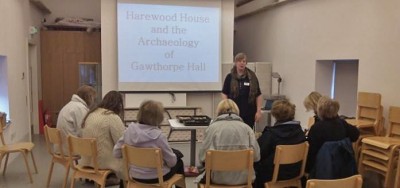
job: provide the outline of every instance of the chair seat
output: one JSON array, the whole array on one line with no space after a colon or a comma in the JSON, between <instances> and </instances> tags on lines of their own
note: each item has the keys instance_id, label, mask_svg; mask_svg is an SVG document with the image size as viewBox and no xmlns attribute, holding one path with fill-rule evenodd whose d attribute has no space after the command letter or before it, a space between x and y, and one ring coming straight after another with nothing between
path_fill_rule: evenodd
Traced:
<instances>
[{"instance_id":1,"label":"chair seat","mask_svg":"<svg viewBox=\"0 0 400 188\"><path fill-rule=\"evenodd\" d=\"M361 119L346 119L346 122L357 127L363 129L361 128L365 128L374 127L375 126L374 121Z\"/></svg>"},{"instance_id":2,"label":"chair seat","mask_svg":"<svg viewBox=\"0 0 400 188\"><path fill-rule=\"evenodd\" d=\"M247 187L247 185L220 185L212 184L214 185L210 185L210 187L215 188L240 188ZM199 184L199 187L201 188L205 188L205 184Z\"/></svg>"},{"instance_id":3,"label":"chair seat","mask_svg":"<svg viewBox=\"0 0 400 188\"><path fill-rule=\"evenodd\" d=\"M400 145L400 139L391 137L367 137L362 140L362 142L368 144L381 148L385 149L389 149L391 146L396 145Z\"/></svg>"},{"instance_id":4,"label":"chair seat","mask_svg":"<svg viewBox=\"0 0 400 188\"><path fill-rule=\"evenodd\" d=\"M382 153L377 152L373 150L363 150L362 153L369 156L375 157L384 161L388 161L390 158L386 155Z\"/></svg>"},{"instance_id":5,"label":"chair seat","mask_svg":"<svg viewBox=\"0 0 400 188\"><path fill-rule=\"evenodd\" d=\"M383 173L388 172L388 168L385 166L381 164L376 162L377 161L369 160L364 160L363 159L362 164L367 166L370 167L374 168L380 171L382 172L380 173Z\"/></svg>"},{"instance_id":6,"label":"chair seat","mask_svg":"<svg viewBox=\"0 0 400 188\"><path fill-rule=\"evenodd\" d=\"M176 185L180 187L186 187L185 185L181 185L179 181L184 181L182 182L183 184L185 180L183 175L179 174L175 174L175 175L171 177L171 178L166 181L165 180L163 184L161 187L172 187L172 185ZM128 188L134 187L135 188L141 188L156 187L160 187L158 183L152 184L150 184L138 182L131 183L133 182L128 182Z\"/></svg>"},{"instance_id":7,"label":"chair seat","mask_svg":"<svg viewBox=\"0 0 400 188\"><path fill-rule=\"evenodd\" d=\"M24 142L20 143L10 144L0 147L0 152L3 151L11 152L15 151L13 152L18 152L22 150L26 150L31 151L33 149L34 145L33 143L27 142Z\"/></svg>"}]
</instances>

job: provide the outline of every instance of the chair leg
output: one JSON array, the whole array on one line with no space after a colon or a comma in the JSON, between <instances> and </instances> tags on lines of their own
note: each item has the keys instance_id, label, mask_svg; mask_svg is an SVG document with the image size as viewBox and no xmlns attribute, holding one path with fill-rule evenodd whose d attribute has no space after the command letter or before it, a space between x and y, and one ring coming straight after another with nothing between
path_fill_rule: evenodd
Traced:
<instances>
[{"instance_id":1,"label":"chair leg","mask_svg":"<svg viewBox=\"0 0 400 188\"><path fill-rule=\"evenodd\" d=\"M9 153L7 153L6 156L6 158L3 171L3 174L4 176L7 168L8 159L9 157Z\"/></svg>"},{"instance_id":2,"label":"chair leg","mask_svg":"<svg viewBox=\"0 0 400 188\"><path fill-rule=\"evenodd\" d=\"M52 161L50 166L49 169L49 174L48 175L46 187L48 188L49 186L52 174L54 163L54 161Z\"/></svg>"},{"instance_id":3,"label":"chair leg","mask_svg":"<svg viewBox=\"0 0 400 188\"><path fill-rule=\"evenodd\" d=\"M0 169L1 171L2 160L4 156L3 153L0 153Z\"/></svg>"},{"instance_id":4,"label":"chair leg","mask_svg":"<svg viewBox=\"0 0 400 188\"><path fill-rule=\"evenodd\" d=\"M30 151L28 152L32 155L31 156L35 170L35 173L39 173L38 172L36 164L33 153L34 152Z\"/></svg>"},{"instance_id":5,"label":"chair leg","mask_svg":"<svg viewBox=\"0 0 400 188\"><path fill-rule=\"evenodd\" d=\"M30 180L31 183L33 183L33 179L31 174L30 169L27 158L26 153L25 151L20 152L23 154L24 159L28 173Z\"/></svg>"},{"instance_id":6,"label":"chair leg","mask_svg":"<svg viewBox=\"0 0 400 188\"><path fill-rule=\"evenodd\" d=\"M182 188L186 188L185 177L183 177L183 178L177 181L175 185L181 187Z\"/></svg>"},{"instance_id":7,"label":"chair leg","mask_svg":"<svg viewBox=\"0 0 400 188\"><path fill-rule=\"evenodd\" d=\"M66 188L67 187L67 183L69 174L70 167L68 164L66 167L66 174L64 178L63 188Z\"/></svg>"},{"instance_id":8,"label":"chair leg","mask_svg":"<svg viewBox=\"0 0 400 188\"><path fill-rule=\"evenodd\" d=\"M75 179L74 178L74 173L71 178L71 181L70 188L74 188Z\"/></svg>"}]
</instances>

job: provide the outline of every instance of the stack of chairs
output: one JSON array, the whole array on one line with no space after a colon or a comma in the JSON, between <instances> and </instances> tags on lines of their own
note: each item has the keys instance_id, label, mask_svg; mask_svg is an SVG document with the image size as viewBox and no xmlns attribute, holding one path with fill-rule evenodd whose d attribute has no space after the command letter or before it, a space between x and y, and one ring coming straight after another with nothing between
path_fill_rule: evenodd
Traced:
<instances>
[{"instance_id":1,"label":"stack of chairs","mask_svg":"<svg viewBox=\"0 0 400 188\"><path fill-rule=\"evenodd\" d=\"M360 159L359 158L361 147L361 140L364 138L374 136L381 136L384 132L383 126L384 122L383 113L383 108L381 104L381 95L378 93L363 92L359 92L357 99L357 114L355 120L346 120L351 124L357 126L360 131L360 135L359 139L355 142L353 147L355 152L356 160Z\"/></svg>"},{"instance_id":2,"label":"stack of chairs","mask_svg":"<svg viewBox=\"0 0 400 188\"><path fill-rule=\"evenodd\" d=\"M396 163L399 157L400 139L400 107L390 106L389 110L389 114L388 121L389 121L388 134L384 136L367 137L362 140L362 146L360 158L359 163L359 171L362 175L366 170L373 171L380 174L384 177L384 182L383 187L394 187L394 182Z\"/></svg>"}]
</instances>

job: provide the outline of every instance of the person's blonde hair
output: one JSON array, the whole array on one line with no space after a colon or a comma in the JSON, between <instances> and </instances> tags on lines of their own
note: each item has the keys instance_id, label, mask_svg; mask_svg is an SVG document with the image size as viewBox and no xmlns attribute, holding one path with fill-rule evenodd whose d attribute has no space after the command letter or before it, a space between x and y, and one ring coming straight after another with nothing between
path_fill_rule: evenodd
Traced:
<instances>
[{"instance_id":1,"label":"person's blonde hair","mask_svg":"<svg viewBox=\"0 0 400 188\"><path fill-rule=\"evenodd\" d=\"M293 120L295 115L295 105L286 100L276 100L278 101L274 101L271 110L271 115L275 118L277 122L284 122Z\"/></svg>"},{"instance_id":2,"label":"person's blonde hair","mask_svg":"<svg viewBox=\"0 0 400 188\"><path fill-rule=\"evenodd\" d=\"M307 111L313 110L315 114L317 111L317 106L319 99L323 96L319 93L314 91L312 92L304 99L303 103Z\"/></svg>"},{"instance_id":3,"label":"person's blonde hair","mask_svg":"<svg viewBox=\"0 0 400 188\"><path fill-rule=\"evenodd\" d=\"M139 108L139 111L137 115L137 120L138 122L143 124L155 126L159 126L164 119L164 108L161 102L151 100L147 100L147 101L142 102Z\"/></svg>"},{"instance_id":4,"label":"person's blonde hair","mask_svg":"<svg viewBox=\"0 0 400 188\"><path fill-rule=\"evenodd\" d=\"M317 110L318 117L321 119L328 119L333 118L338 116L338 112L340 108L340 106L339 102L330 98L326 96L324 96L320 98L318 103Z\"/></svg>"},{"instance_id":5,"label":"person's blonde hair","mask_svg":"<svg viewBox=\"0 0 400 188\"><path fill-rule=\"evenodd\" d=\"M239 115L239 111L240 112L238 107L234 101L230 99L225 99L221 101L220 101L217 107L217 114L218 116L224 114L228 114L233 113L237 115Z\"/></svg>"},{"instance_id":6,"label":"person's blonde hair","mask_svg":"<svg viewBox=\"0 0 400 188\"><path fill-rule=\"evenodd\" d=\"M237 54L236 53L234 60L234 62L237 62L242 60L245 59L247 60L247 55L245 53L241 52Z\"/></svg>"}]
</instances>

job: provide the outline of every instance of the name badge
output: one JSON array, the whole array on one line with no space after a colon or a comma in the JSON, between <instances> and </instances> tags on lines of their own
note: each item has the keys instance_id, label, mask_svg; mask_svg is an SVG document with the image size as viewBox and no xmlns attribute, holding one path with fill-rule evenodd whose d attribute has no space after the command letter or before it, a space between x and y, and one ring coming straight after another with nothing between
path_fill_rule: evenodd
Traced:
<instances>
[{"instance_id":1,"label":"name badge","mask_svg":"<svg viewBox=\"0 0 400 188\"><path fill-rule=\"evenodd\" d=\"M249 86L251 84L248 82L244 82L244 86Z\"/></svg>"}]
</instances>

